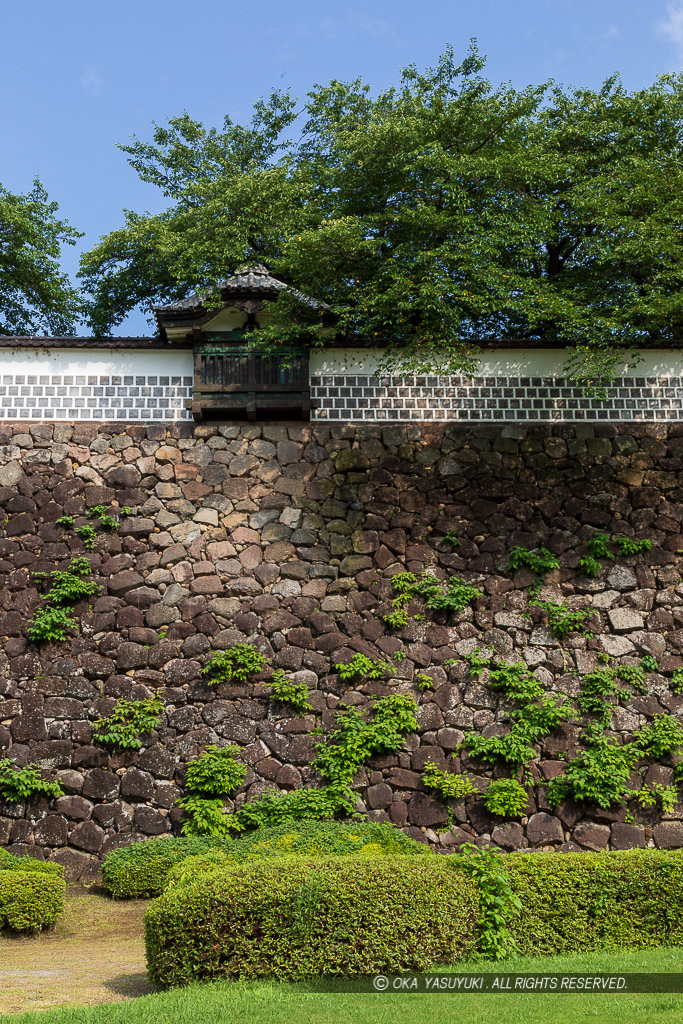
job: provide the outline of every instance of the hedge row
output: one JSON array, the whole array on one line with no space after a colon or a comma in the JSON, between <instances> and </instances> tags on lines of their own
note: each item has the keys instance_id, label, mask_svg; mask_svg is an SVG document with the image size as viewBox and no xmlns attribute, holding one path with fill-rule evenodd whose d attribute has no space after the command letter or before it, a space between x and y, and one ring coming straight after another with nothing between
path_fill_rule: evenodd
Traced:
<instances>
[{"instance_id":1,"label":"hedge row","mask_svg":"<svg viewBox=\"0 0 683 1024\"><path fill-rule=\"evenodd\" d=\"M147 898L157 896L163 891L169 871L184 859L218 849L229 851L233 841L209 837L191 837L183 838L161 837L154 839L138 842L114 851L107 856L102 867L102 883L114 898L124 899Z\"/></svg>"},{"instance_id":2,"label":"hedge row","mask_svg":"<svg viewBox=\"0 0 683 1024\"><path fill-rule=\"evenodd\" d=\"M250 978L273 975L280 978L421 970L461 961L476 950L478 938L479 893L463 857L430 855L423 857L335 857L319 859L289 856L275 860L254 861L188 874L179 885L169 887L146 914L146 942L150 977L163 986L221 977ZM671 945L683 942L683 853L641 850L595 854L512 854L504 860L514 892L523 905L510 930L521 954L546 955Z\"/></svg>"},{"instance_id":3,"label":"hedge row","mask_svg":"<svg viewBox=\"0 0 683 1024\"><path fill-rule=\"evenodd\" d=\"M102 872L103 884L115 898L140 898L157 896L164 890L171 869L177 878L178 866L187 859L211 853L221 853L233 863L277 857L287 854L299 854L313 857L333 855L424 855L430 852L425 845L412 840L391 825L371 822L323 822L303 820L277 826L260 828L239 839L219 839L208 837L178 838L164 837L133 844L112 852L105 860Z\"/></svg>"},{"instance_id":4,"label":"hedge row","mask_svg":"<svg viewBox=\"0 0 683 1024\"><path fill-rule=\"evenodd\" d=\"M15 931L33 932L54 925L64 908L65 883L63 866L39 861L29 857L15 857L0 849L0 928L7 927Z\"/></svg>"},{"instance_id":5,"label":"hedge row","mask_svg":"<svg viewBox=\"0 0 683 1024\"><path fill-rule=\"evenodd\" d=\"M683 943L683 852L644 849L620 852L559 854L539 853L510 855L505 861L514 891L522 903L522 913L512 924L512 932L521 953L532 955L546 955L629 948L650 948Z\"/></svg>"},{"instance_id":6,"label":"hedge row","mask_svg":"<svg viewBox=\"0 0 683 1024\"><path fill-rule=\"evenodd\" d=\"M475 884L461 872L454 871L443 857L336 857L316 859L289 856L279 860L255 861L207 874L167 890L146 913L145 930L149 979L165 986L224 977L255 978L269 975L284 978L422 970L463 959L475 952L478 899Z\"/></svg>"}]
</instances>

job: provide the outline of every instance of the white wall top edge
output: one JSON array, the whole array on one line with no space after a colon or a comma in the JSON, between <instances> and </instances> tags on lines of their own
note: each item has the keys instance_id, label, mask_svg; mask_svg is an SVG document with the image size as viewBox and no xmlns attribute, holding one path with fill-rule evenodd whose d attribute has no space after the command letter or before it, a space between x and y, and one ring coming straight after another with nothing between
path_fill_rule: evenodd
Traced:
<instances>
[{"instance_id":1,"label":"white wall top edge","mask_svg":"<svg viewBox=\"0 0 683 1024\"><path fill-rule=\"evenodd\" d=\"M194 371L192 351L187 349L114 349L110 350L79 348L39 349L4 348L0 347L0 374L87 374L100 376L123 375L152 376L156 375L193 376ZM476 376L562 376L565 354L563 350L547 349L498 349L482 356ZM313 349L310 353L310 373L315 376L334 374L374 374L383 355L382 349L349 348L345 349ZM644 352L639 362L632 368L621 367L616 376L683 376L683 351L652 348Z\"/></svg>"},{"instance_id":2,"label":"white wall top edge","mask_svg":"<svg viewBox=\"0 0 683 1024\"><path fill-rule=\"evenodd\" d=\"M567 353L561 349L510 349L497 349L488 353L484 351L476 376L562 376ZM339 374L374 374L383 355L383 350L378 348L350 348L346 349L312 349L310 355L310 371L312 375ZM615 376L683 376L683 352L669 349L652 349L643 352L640 360L631 368L621 367Z\"/></svg>"},{"instance_id":3,"label":"white wall top edge","mask_svg":"<svg viewBox=\"0 0 683 1024\"><path fill-rule=\"evenodd\" d=\"M193 355L191 350L155 349L144 350L126 349L110 350L79 348L32 349L0 348L0 374L87 374L95 376L131 375L148 376L162 375L177 376L193 375Z\"/></svg>"}]
</instances>

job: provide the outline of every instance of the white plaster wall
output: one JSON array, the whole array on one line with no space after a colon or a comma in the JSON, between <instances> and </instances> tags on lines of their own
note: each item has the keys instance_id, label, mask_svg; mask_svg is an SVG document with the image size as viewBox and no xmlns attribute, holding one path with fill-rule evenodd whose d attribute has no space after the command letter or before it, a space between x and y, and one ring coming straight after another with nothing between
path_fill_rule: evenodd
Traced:
<instances>
[{"instance_id":1,"label":"white plaster wall","mask_svg":"<svg viewBox=\"0 0 683 1024\"><path fill-rule=\"evenodd\" d=\"M0 374L83 374L95 376L129 375L144 376L162 375L175 376L193 375L193 356L191 350L174 350L169 345L169 350L161 349L140 350L130 349L109 350L80 348L74 349L0 349Z\"/></svg>"},{"instance_id":2,"label":"white plaster wall","mask_svg":"<svg viewBox=\"0 0 683 1024\"><path fill-rule=\"evenodd\" d=\"M476 376L552 376L561 377L566 356L564 350L546 349L530 350L508 349L498 349L483 353ZM384 352L378 348L350 348L346 349L313 349L310 354L310 375L349 374L361 374L374 375ZM634 366L618 368L616 376L683 376L683 354L682 350L647 350Z\"/></svg>"}]
</instances>

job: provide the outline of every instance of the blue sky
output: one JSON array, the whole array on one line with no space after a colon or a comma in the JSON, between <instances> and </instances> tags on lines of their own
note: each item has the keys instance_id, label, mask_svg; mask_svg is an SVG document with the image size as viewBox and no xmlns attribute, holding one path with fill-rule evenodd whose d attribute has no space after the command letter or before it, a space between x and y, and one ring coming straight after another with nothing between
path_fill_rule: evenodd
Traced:
<instances>
[{"instance_id":1,"label":"blue sky","mask_svg":"<svg viewBox=\"0 0 683 1024\"><path fill-rule=\"evenodd\" d=\"M152 125L184 110L208 124L219 124L227 112L236 120L248 118L253 101L277 86L302 97L314 82L362 77L377 89L391 84L404 65L431 66L448 42L464 54L470 37L477 37L480 51L488 57L488 78L520 86L553 78L565 84L595 86L616 70L630 90L646 86L659 74L683 67L683 0L421 0L377 0L373 2L310 0L261 0L253 4L228 0L63 0L35 0L29 5L0 0L3 34L0 182L12 191L28 191L34 176L40 177L65 217L85 235L78 250L65 253L64 267L74 273L79 252L122 223L122 208L157 211L164 201L153 188L141 184L116 146L134 134L147 140ZM118 333L144 333L147 328L143 316L132 316Z\"/></svg>"}]
</instances>

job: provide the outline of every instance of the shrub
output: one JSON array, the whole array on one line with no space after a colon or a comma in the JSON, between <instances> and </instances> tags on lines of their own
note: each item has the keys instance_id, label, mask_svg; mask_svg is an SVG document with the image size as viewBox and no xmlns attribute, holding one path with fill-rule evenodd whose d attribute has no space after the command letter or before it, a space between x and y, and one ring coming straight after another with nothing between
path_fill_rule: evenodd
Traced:
<instances>
[{"instance_id":1,"label":"shrub","mask_svg":"<svg viewBox=\"0 0 683 1024\"><path fill-rule=\"evenodd\" d=\"M239 748L235 746L220 747L216 745L209 745L201 755L188 763L185 778L186 794L177 801L177 805L185 810L185 815L181 830L184 835L206 836L210 835L225 836L229 834L229 817L225 814L224 799L241 785L247 773L247 766L236 761L235 755L239 753Z\"/></svg>"},{"instance_id":2,"label":"shrub","mask_svg":"<svg viewBox=\"0 0 683 1024\"><path fill-rule=\"evenodd\" d=\"M0 928L6 927L19 932L34 932L54 925L64 908L65 881L57 872L42 872L22 869L18 870L0 870Z\"/></svg>"},{"instance_id":3,"label":"shrub","mask_svg":"<svg viewBox=\"0 0 683 1024\"><path fill-rule=\"evenodd\" d=\"M43 598L45 604L35 612L28 629L29 636L36 642L50 641L63 642L68 638L67 629L78 629L78 623L69 616L70 609L82 599L99 594L100 588L94 581L83 579L92 573L92 568L88 559L81 556L72 559L66 570L57 570L50 573L36 572L33 577L37 580L49 580L50 586Z\"/></svg>"},{"instance_id":4,"label":"shrub","mask_svg":"<svg viewBox=\"0 0 683 1024\"><path fill-rule=\"evenodd\" d=\"M432 855L429 847L410 838L390 824L371 822L341 822L302 820L298 822L271 827L262 827L237 840L229 850L213 850L185 859L172 868L168 876L168 884L176 884L196 875L231 864L296 854L310 857L327 856L417 856Z\"/></svg>"},{"instance_id":5,"label":"shrub","mask_svg":"<svg viewBox=\"0 0 683 1024\"><path fill-rule=\"evenodd\" d=\"M283 669L276 669L270 679L271 691L271 698L278 703L290 706L293 711L303 714L313 709L309 699L309 690L305 683L295 683L287 680Z\"/></svg>"},{"instance_id":6,"label":"shrub","mask_svg":"<svg viewBox=\"0 0 683 1024\"><path fill-rule=\"evenodd\" d=\"M449 858L291 858L284 872L279 862L261 861L201 876L166 891L145 914L145 929L148 967L151 980L165 986L218 978L342 976L422 970L463 959L474 951L479 907L475 882L446 862Z\"/></svg>"},{"instance_id":7,"label":"shrub","mask_svg":"<svg viewBox=\"0 0 683 1024\"><path fill-rule=\"evenodd\" d=\"M612 539L620 556L632 556L649 550L653 547L653 543L652 539L648 538L637 540L627 537L613 537Z\"/></svg>"},{"instance_id":8,"label":"shrub","mask_svg":"<svg viewBox=\"0 0 683 1024\"><path fill-rule=\"evenodd\" d=\"M186 858L213 850L231 850L233 841L214 837L190 837L184 838L162 837L135 843L111 852L105 859L102 869L102 883L114 898L126 899L155 897L163 891L168 873L174 865Z\"/></svg>"},{"instance_id":9,"label":"shrub","mask_svg":"<svg viewBox=\"0 0 683 1024\"><path fill-rule=\"evenodd\" d=\"M593 608L579 608L570 610L566 603L558 603L547 601L532 600L530 603L534 606L540 608L546 616L549 627L556 639L564 639L573 632L578 632L587 637L592 638L593 634L586 624L597 614Z\"/></svg>"},{"instance_id":10,"label":"shrub","mask_svg":"<svg viewBox=\"0 0 683 1024\"><path fill-rule=\"evenodd\" d=\"M324 788L303 788L284 793L268 791L255 800L246 802L239 811L225 817L224 825L228 831L236 833L308 819L321 821L331 819L343 809L348 812L346 795L329 787Z\"/></svg>"},{"instance_id":11,"label":"shrub","mask_svg":"<svg viewBox=\"0 0 683 1024\"><path fill-rule=\"evenodd\" d=\"M7 850L0 849L0 871L7 871L30 872L36 874L44 874L53 875L60 878L64 878L64 867L54 862L41 861L29 856L17 857L10 854Z\"/></svg>"},{"instance_id":12,"label":"shrub","mask_svg":"<svg viewBox=\"0 0 683 1024\"><path fill-rule=\"evenodd\" d=\"M677 718L669 714L659 714L654 716L651 723L638 729L635 734L635 741L640 747L654 758L658 758L675 753L679 753L683 742L683 729Z\"/></svg>"},{"instance_id":13,"label":"shrub","mask_svg":"<svg viewBox=\"0 0 683 1024\"><path fill-rule=\"evenodd\" d=\"M387 666L384 662L372 659L361 653L356 653L349 663L338 663L333 667L341 680L348 680L366 678L370 680L375 680L381 678Z\"/></svg>"},{"instance_id":14,"label":"shrub","mask_svg":"<svg viewBox=\"0 0 683 1024\"><path fill-rule=\"evenodd\" d=\"M608 809L623 802L630 794L628 783L630 775L642 752L634 743L622 745L595 735L587 749L569 761L563 775L553 778L548 785L548 799L551 806L556 806L568 796L576 801L591 802L602 808Z\"/></svg>"},{"instance_id":15,"label":"shrub","mask_svg":"<svg viewBox=\"0 0 683 1024\"><path fill-rule=\"evenodd\" d=\"M468 777L462 774L446 772L442 770L433 762L425 762L422 778L422 782L425 788L436 791L445 799L453 798L460 799L473 793L477 792L476 788Z\"/></svg>"},{"instance_id":16,"label":"shrub","mask_svg":"<svg viewBox=\"0 0 683 1024\"><path fill-rule=\"evenodd\" d=\"M538 852L512 855L507 859L507 868L514 892L522 902L522 913L510 927L521 954L535 956L630 948L646 948L680 944L683 940L683 855L678 851L632 850L623 852L579 853L563 856Z\"/></svg>"}]
</instances>

